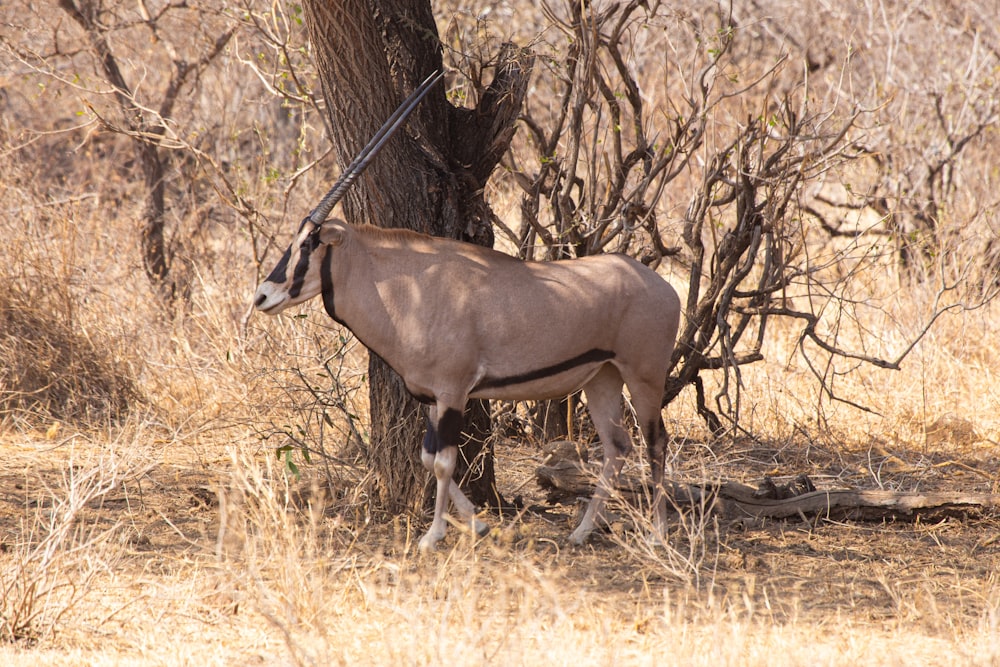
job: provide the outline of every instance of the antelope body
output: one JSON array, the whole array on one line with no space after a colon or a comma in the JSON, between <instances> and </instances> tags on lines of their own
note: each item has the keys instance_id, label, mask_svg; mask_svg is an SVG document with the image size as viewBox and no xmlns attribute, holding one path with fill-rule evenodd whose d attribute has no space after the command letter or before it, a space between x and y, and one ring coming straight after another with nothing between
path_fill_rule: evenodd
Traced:
<instances>
[{"instance_id":1,"label":"antelope body","mask_svg":"<svg viewBox=\"0 0 1000 667\"><path fill-rule=\"evenodd\" d=\"M452 480L465 403L471 398L514 400L557 398L582 388L604 449L604 464L593 499L571 540L579 544L592 531L614 479L633 444L622 424L622 388L625 383L650 452L655 487L661 491L666 438L659 409L678 324L680 304L674 289L651 269L624 255L603 255L553 262L525 262L490 249L402 230L385 230L330 220L317 227L305 224L275 271L259 287L254 305L270 315L321 294L328 315L349 328L364 345L384 359L402 378L409 392L430 406L422 462L438 479L433 523L419 545L427 550L445 535L445 512L449 496L462 516L481 533L486 527L475 519L475 509ZM657 500L656 527L663 531L663 509Z\"/></svg>"},{"instance_id":2,"label":"antelope body","mask_svg":"<svg viewBox=\"0 0 1000 667\"><path fill-rule=\"evenodd\" d=\"M296 238L255 294L255 308L271 315L321 294L327 314L351 330L362 343L392 366L416 399L429 405L421 461L436 477L437 493L432 524L419 543L420 550L430 550L445 534L448 499L480 536L488 529L475 515L475 508L452 479L466 402L471 398L515 400L556 398L583 388L589 410L603 446L604 460L595 491L581 522L569 539L581 544L594 528L632 441L623 425L622 388L627 385L635 413L649 450L655 488L655 526L659 539L665 530L665 505L662 495L666 440L661 413L662 396L679 321L680 302L674 289L651 269L624 255L603 255L553 262L525 262L488 248L401 230L387 230L326 219L334 203L434 82L429 77L369 144L319 206L301 223Z\"/></svg>"}]
</instances>

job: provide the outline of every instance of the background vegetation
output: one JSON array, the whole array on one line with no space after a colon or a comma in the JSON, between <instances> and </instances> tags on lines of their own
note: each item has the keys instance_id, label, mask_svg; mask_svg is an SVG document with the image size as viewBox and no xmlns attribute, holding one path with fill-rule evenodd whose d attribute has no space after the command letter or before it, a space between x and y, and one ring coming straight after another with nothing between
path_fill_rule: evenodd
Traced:
<instances>
[{"instance_id":1,"label":"background vegetation","mask_svg":"<svg viewBox=\"0 0 1000 667\"><path fill-rule=\"evenodd\" d=\"M250 316L249 299L298 220L335 176L299 7L274 3L62 2L39 9L22 1L0 7L0 467L0 659L31 664L192 664L352 662L585 663L802 664L993 664L1000 659L1000 601L995 516L955 518L929 526L789 522L741 527L701 514L679 516L669 550L650 551L632 528L645 518L625 506L610 535L581 550L564 546L572 513L489 519L498 529L478 546L459 536L432 559L415 559L412 540L425 525L420 504L391 520L366 495L368 471L355 464L368 442L364 350L314 305L273 321ZM650 262L690 299L685 335L701 346L678 358L676 397L667 410L674 478L691 481L810 475L820 486L997 492L997 311L1000 40L991 3L858 1L830 8L764 0L734 4L434 2L454 104L473 104L506 41L532 50L534 74L518 136L485 195L499 218L498 247L535 258L624 249ZM509 435L496 443L501 491L540 503L532 477L543 435L524 406L502 413ZM682 376L686 367L703 381L703 405Z\"/></svg>"}]
</instances>

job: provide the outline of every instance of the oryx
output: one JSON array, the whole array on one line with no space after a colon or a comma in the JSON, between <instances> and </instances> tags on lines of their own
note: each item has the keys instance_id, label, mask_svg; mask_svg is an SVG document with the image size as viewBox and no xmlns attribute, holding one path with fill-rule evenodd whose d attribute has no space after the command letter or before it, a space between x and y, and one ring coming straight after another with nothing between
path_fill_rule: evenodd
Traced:
<instances>
[{"instance_id":1,"label":"oryx","mask_svg":"<svg viewBox=\"0 0 1000 667\"><path fill-rule=\"evenodd\" d=\"M327 217L341 195L439 77L426 80L382 128L316 208L300 224L295 239L255 294L255 308L271 315L321 294L328 315L343 325L399 374L412 395L429 406L421 461L436 477L437 493L432 524L419 543L420 550L431 549L445 534L448 497L461 515L482 536L488 529L452 478L466 403L471 398L518 400L559 398L582 388L605 453L595 492L581 522L569 539L581 544L593 529L632 442L623 422L622 390L625 385L649 451L655 489L655 527L659 538L665 531L663 480L666 439L661 413L662 396L679 321L680 301L674 289L653 270L624 255L600 255L554 262L526 262L488 248L401 230L385 230L369 225L355 226Z\"/></svg>"}]
</instances>

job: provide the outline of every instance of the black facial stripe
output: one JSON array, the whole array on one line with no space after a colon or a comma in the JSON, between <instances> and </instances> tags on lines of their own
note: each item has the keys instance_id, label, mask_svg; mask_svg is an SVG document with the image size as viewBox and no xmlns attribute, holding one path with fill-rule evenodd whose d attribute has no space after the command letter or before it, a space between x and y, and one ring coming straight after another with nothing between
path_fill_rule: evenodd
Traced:
<instances>
[{"instance_id":1,"label":"black facial stripe","mask_svg":"<svg viewBox=\"0 0 1000 667\"><path fill-rule=\"evenodd\" d=\"M279 284L284 283L287 279L287 269L291 254L291 246L289 246L277 264L272 270L265 281ZM308 216L301 221L296 234L296 238L300 234L306 223L310 221Z\"/></svg>"},{"instance_id":2,"label":"black facial stripe","mask_svg":"<svg viewBox=\"0 0 1000 667\"><path fill-rule=\"evenodd\" d=\"M335 321L340 322L335 310L334 287L332 277L332 252L328 248L321 267L321 291L324 308L329 316Z\"/></svg>"},{"instance_id":3,"label":"black facial stripe","mask_svg":"<svg viewBox=\"0 0 1000 667\"><path fill-rule=\"evenodd\" d=\"M285 282L287 278L287 267L291 254L291 246L285 252L266 279L266 281L278 284L281 284Z\"/></svg>"},{"instance_id":4,"label":"black facial stripe","mask_svg":"<svg viewBox=\"0 0 1000 667\"><path fill-rule=\"evenodd\" d=\"M287 294L292 298L297 297L300 293L303 286L306 274L309 268L311 254L315 247L315 245L308 241L301 244L299 250L299 256L293 274L292 282Z\"/></svg>"},{"instance_id":5,"label":"black facial stripe","mask_svg":"<svg viewBox=\"0 0 1000 667\"><path fill-rule=\"evenodd\" d=\"M473 392L485 389L490 389L532 382L568 371L582 365L607 361L615 357L615 352L606 350L594 349L579 355L571 359L550 366L520 374L496 378L486 377L475 386Z\"/></svg>"}]
</instances>

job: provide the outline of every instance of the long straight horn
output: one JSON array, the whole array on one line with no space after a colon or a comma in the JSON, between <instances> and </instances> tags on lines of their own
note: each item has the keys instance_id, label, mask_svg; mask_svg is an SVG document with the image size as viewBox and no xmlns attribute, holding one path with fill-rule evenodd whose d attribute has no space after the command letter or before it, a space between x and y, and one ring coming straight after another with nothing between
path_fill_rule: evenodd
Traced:
<instances>
[{"instance_id":1,"label":"long straight horn","mask_svg":"<svg viewBox=\"0 0 1000 667\"><path fill-rule=\"evenodd\" d=\"M423 81L395 111L344 171L338 180L309 215L310 222L318 226L324 222L334 207L354 181L367 167L376 154L403 124L430 89L444 76L444 72L434 72Z\"/></svg>"}]
</instances>

